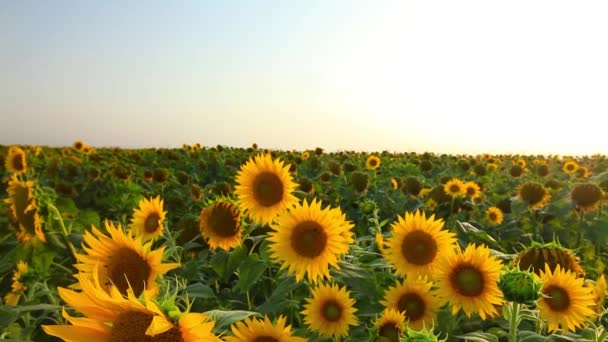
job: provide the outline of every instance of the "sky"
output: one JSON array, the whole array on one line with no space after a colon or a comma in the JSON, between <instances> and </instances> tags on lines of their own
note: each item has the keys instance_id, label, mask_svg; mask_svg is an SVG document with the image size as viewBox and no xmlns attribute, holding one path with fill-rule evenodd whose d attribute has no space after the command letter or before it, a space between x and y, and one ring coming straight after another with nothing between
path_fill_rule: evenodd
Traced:
<instances>
[{"instance_id":1,"label":"sky","mask_svg":"<svg viewBox=\"0 0 608 342\"><path fill-rule=\"evenodd\" d=\"M80 138L92 146L169 147L195 143L246 147L256 142L260 147L301 150L322 147L326 150L404 151L470 154L484 153L607 154L608 77L608 1L513 0L509 1L355 1L260 1L46 1L8 0L0 2L0 145L21 144L65 146Z\"/></svg>"}]
</instances>

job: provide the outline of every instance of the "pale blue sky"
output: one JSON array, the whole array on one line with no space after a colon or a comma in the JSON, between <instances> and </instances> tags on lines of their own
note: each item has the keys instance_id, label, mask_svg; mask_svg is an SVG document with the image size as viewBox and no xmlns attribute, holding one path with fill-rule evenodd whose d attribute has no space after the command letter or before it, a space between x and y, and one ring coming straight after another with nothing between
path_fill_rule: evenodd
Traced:
<instances>
[{"instance_id":1,"label":"pale blue sky","mask_svg":"<svg viewBox=\"0 0 608 342\"><path fill-rule=\"evenodd\" d=\"M94 146L179 146L183 143L247 146L256 141L261 147L306 149L320 146L329 149L428 151L455 153L608 153L605 131L608 104L608 2L599 1L370 1L33 1L9 0L0 2L0 144L68 145L79 138Z\"/></svg>"}]
</instances>

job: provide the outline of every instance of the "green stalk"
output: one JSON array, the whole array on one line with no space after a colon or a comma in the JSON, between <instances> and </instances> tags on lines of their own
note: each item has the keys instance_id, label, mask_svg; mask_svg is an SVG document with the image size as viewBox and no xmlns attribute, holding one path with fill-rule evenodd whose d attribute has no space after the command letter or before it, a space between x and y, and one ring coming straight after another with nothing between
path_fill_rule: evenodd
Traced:
<instances>
[{"instance_id":1,"label":"green stalk","mask_svg":"<svg viewBox=\"0 0 608 342\"><path fill-rule=\"evenodd\" d=\"M58 220L61 228L64 239L74 258L76 259L76 251L73 245L69 239L69 234L59 211L54 205L49 203L48 208L54 213Z\"/></svg>"},{"instance_id":2,"label":"green stalk","mask_svg":"<svg viewBox=\"0 0 608 342\"><path fill-rule=\"evenodd\" d=\"M511 309L510 325L509 334L509 342L516 342L517 340L517 328L519 321L519 316L518 318L520 304L518 303L512 302L510 303Z\"/></svg>"}]
</instances>

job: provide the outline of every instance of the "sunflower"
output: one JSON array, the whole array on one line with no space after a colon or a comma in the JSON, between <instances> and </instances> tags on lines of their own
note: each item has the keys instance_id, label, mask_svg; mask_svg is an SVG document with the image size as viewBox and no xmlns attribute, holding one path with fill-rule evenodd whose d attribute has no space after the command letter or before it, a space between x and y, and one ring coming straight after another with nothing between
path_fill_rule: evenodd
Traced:
<instances>
[{"instance_id":1,"label":"sunflower","mask_svg":"<svg viewBox=\"0 0 608 342\"><path fill-rule=\"evenodd\" d=\"M34 196L34 181L20 181L15 174L9 181L7 192L9 196L3 201L9 206L9 217L11 222L18 230L16 234L19 241L24 243L36 240L47 243L38 211L37 201Z\"/></svg>"},{"instance_id":2,"label":"sunflower","mask_svg":"<svg viewBox=\"0 0 608 342\"><path fill-rule=\"evenodd\" d=\"M309 151L304 151L301 156L302 159L305 160L310 158L310 154Z\"/></svg>"},{"instance_id":3,"label":"sunflower","mask_svg":"<svg viewBox=\"0 0 608 342\"><path fill-rule=\"evenodd\" d=\"M11 288L11 292L5 295L4 300L5 304L9 306L17 306L22 295L28 289L21 282L23 276L27 273L29 268L27 263L23 261L19 261L16 265L17 270L13 274Z\"/></svg>"},{"instance_id":4,"label":"sunflower","mask_svg":"<svg viewBox=\"0 0 608 342\"><path fill-rule=\"evenodd\" d=\"M470 182L465 183L465 190L466 196L473 200L477 199L481 197L481 192L480 187L477 183L473 181L468 181Z\"/></svg>"},{"instance_id":5,"label":"sunflower","mask_svg":"<svg viewBox=\"0 0 608 342\"><path fill-rule=\"evenodd\" d=\"M593 316L594 298L590 288L584 286L584 282L583 278L577 278L575 274L564 270L557 266L553 273L547 264L544 271L541 271L540 278L543 283L541 293L545 296L537 301L537 306L540 312L539 316L548 322L548 328L550 333L560 328L567 331L575 331L577 327L582 327L586 320Z\"/></svg>"},{"instance_id":6,"label":"sunflower","mask_svg":"<svg viewBox=\"0 0 608 342\"><path fill-rule=\"evenodd\" d=\"M209 244L210 248L214 250L218 248L228 251L232 248L239 246L241 243L242 231L243 233L242 224L241 213L238 207L234 204L225 200L220 199L202 210L199 217L199 222L201 235L207 239Z\"/></svg>"},{"instance_id":7,"label":"sunflower","mask_svg":"<svg viewBox=\"0 0 608 342\"><path fill-rule=\"evenodd\" d=\"M145 241L155 240L163 234L164 224L166 213L163 209L163 202L158 195L156 198L147 199L143 199L138 203L138 208L134 210L130 227L135 236L142 236L142 240Z\"/></svg>"},{"instance_id":8,"label":"sunflower","mask_svg":"<svg viewBox=\"0 0 608 342\"><path fill-rule=\"evenodd\" d=\"M224 338L224 341L229 342L304 342L308 340L300 337L292 336L292 330L290 325L286 325L286 319L284 316L280 316L274 325L266 315L263 320L250 317L243 322L238 322L231 327L233 336L228 336Z\"/></svg>"},{"instance_id":9,"label":"sunflower","mask_svg":"<svg viewBox=\"0 0 608 342\"><path fill-rule=\"evenodd\" d=\"M488 163L486 167L487 167L487 170L492 171L494 171L498 169L498 165L495 163Z\"/></svg>"},{"instance_id":10,"label":"sunflower","mask_svg":"<svg viewBox=\"0 0 608 342\"><path fill-rule=\"evenodd\" d=\"M446 194L447 194L453 198L458 197L462 197L466 195L466 190L464 182L459 179L455 178L453 178L446 182L443 188Z\"/></svg>"},{"instance_id":11,"label":"sunflower","mask_svg":"<svg viewBox=\"0 0 608 342\"><path fill-rule=\"evenodd\" d=\"M27 168L26 156L24 151L20 147L16 146L11 146L6 157L5 162L5 167L8 172L17 175L25 172Z\"/></svg>"},{"instance_id":12,"label":"sunflower","mask_svg":"<svg viewBox=\"0 0 608 342\"><path fill-rule=\"evenodd\" d=\"M405 329L405 317L403 313L395 309L385 309L382 313L380 317L375 321L374 325L376 329L378 337L381 342L399 342L400 337L404 335Z\"/></svg>"},{"instance_id":13,"label":"sunflower","mask_svg":"<svg viewBox=\"0 0 608 342\"><path fill-rule=\"evenodd\" d=\"M329 278L329 265L339 269L338 262L342 255L347 253L349 249L349 244L354 242L352 232L353 224L346 220L345 216L339 208L331 209L327 207L322 210L320 201L314 200L309 204L305 199L302 205L298 204L288 211L280 215L275 223L271 225L271 231L268 239L270 243L269 247L272 258L283 263L281 268L287 268L290 273L295 273L296 281L301 281L305 274L310 282L316 283L320 277Z\"/></svg>"},{"instance_id":14,"label":"sunflower","mask_svg":"<svg viewBox=\"0 0 608 342\"><path fill-rule=\"evenodd\" d=\"M87 246L82 245L86 254L76 254L78 263L74 266L81 272L76 276L80 280L91 277L94 269L97 264L101 265L99 276L102 288L108 293L115 286L122 294L126 294L130 285L138 297L143 293L151 297L155 296L159 289L155 279L180 265L176 263L161 263L164 247L151 251L152 241L144 244L141 237L135 237L130 234L125 234L120 225L116 226L106 220L105 227L110 236L105 235L93 226L92 232L86 231L83 238Z\"/></svg>"},{"instance_id":15,"label":"sunflower","mask_svg":"<svg viewBox=\"0 0 608 342\"><path fill-rule=\"evenodd\" d=\"M79 151L83 151L83 150L86 145L83 141L79 140L78 140L74 142L72 146L75 150Z\"/></svg>"},{"instance_id":16,"label":"sunflower","mask_svg":"<svg viewBox=\"0 0 608 342\"><path fill-rule=\"evenodd\" d=\"M318 332L322 336L333 337L348 336L349 326L358 326L358 320L354 313L358 310L354 306L355 300L350 297L350 293L345 287L339 288L337 284L329 285L322 284L312 290L312 298L307 298L302 313L304 316L304 320L311 330Z\"/></svg>"},{"instance_id":17,"label":"sunflower","mask_svg":"<svg viewBox=\"0 0 608 342\"><path fill-rule=\"evenodd\" d=\"M138 300L130 288L125 298L115 287L107 294L99 285L98 280L95 276L94 279L87 279L81 282L83 292L77 292L63 288L58 288L59 295L69 305L87 317L71 317L64 308L61 315L72 325L42 325L43 330L49 335L58 337L68 342L93 341L105 342L120 341L149 341L160 342L181 341L185 342L206 341L222 341L212 333L214 322L208 320L208 316L198 313L187 313L181 314L177 324L168 318L157 304L146 299L143 303Z\"/></svg>"},{"instance_id":18,"label":"sunflower","mask_svg":"<svg viewBox=\"0 0 608 342\"><path fill-rule=\"evenodd\" d=\"M588 178L590 174L590 172L588 168L584 166L581 166L577 169L576 174L577 178Z\"/></svg>"},{"instance_id":19,"label":"sunflower","mask_svg":"<svg viewBox=\"0 0 608 342\"><path fill-rule=\"evenodd\" d=\"M386 243L387 247L385 255L390 264L394 266L397 274L410 277L414 277L418 275L429 275L431 278L437 269L442 257L452 252L456 241L454 234L442 229L443 225L443 219L435 220L434 214L427 218L425 213L419 211L414 214L406 212L405 219L398 215L397 221L391 224L392 235Z\"/></svg>"},{"instance_id":20,"label":"sunflower","mask_svg":"<svg viewBox=\"0 0 608 342\"><path fill-rule=\"evenodd\" d=\"M571 193L571 198L577 209L583 211L590 211L598 207L600 202L603 197L602 189L598 186L594 184L588 183L583 184L579 184L575 186Z\"/></svg>"},{"instance_id":21,"label":"sunflower","mask_svg":"<svg viewBox=\"0 0 608 342\"><path fill-rule=\"evenodd\" d=\"M608 287L606 280L603 273L595 282L591 287L594 299L594 303L593 308L596 314L601 314L604 310L604 303L605 303L607 287Z\"/></svg>"},{"instance_id":22,"label":"sunflower","mask_svg":"<svg viewBox=\"0 0 608 342\"><path fill-rule=\"evenodd\" d=\"M379 157L374 155L370 155L366 160L366 162L365 164L367 169L370 170L375 170L380 167L381 161Z\"/></svg>"},{"instance_id":23,"label":"sunflower","mask_svg":"<svg viewBox=\"0 0 608 342\"><path fill-rule=\"evenodd\" d=\"M498 225L502 223L503 221L503 214L502 210L495 206L492 206L487 209L485 214L486 216L487 221L492 225Z\"/></svg>"},{"instance_id":24,"label":"sunflower","mask_svg":"<svg viewBox=\"0 0 608 342\"><path fill-rule=\"evenodd\" d=\"M425 204L425 207L430 210L433 211L437 208L438 205L436 201L431 198L432 199L428 199Z\"/></svg>"},{"instance_id":25,"label":"sunflower","mask_svg":"<svg viewBox=\"0 0 608 342\"><path fill-rule=\"evenodd\" d=\"M391 178L390 181L393 189L396 190L400 188L400 182L399 178Z\"/></svg>"},{"instance_id":26,"label":"sunflower","mask_svg":"<svg viewBox=\"0 0 608 342\"><path fill-rule=\"evenodd\" d=\"M502 264L500 260L490 254L490 250L485 246L476 247L470 243L464 251L448 255L440 265L440 271L437 279L440 296L447 299L452 306L452 314L456 314L461 307L469 318L476 311L483 320L488 316L494 316L498 314L496 306L502 304L502 294L497 285L500 275Z\"/></svg>"},{"instance_id":27,"label":"sunflower","mask_svg":"<svg viewBox=\"0 0 608 342\"><path fill-rule=\"evenodd\" d=\"M519 186L518 192L519 196L523 201L527 202L530 208L537 209L543 208L550 200L551 196L547 190L541 185L536 183L532 183L528 182L523 184Z\"/></svg>"},{"instance_id":28,"label":"sunflower","mask_svg":"<svg viewBox=\"0 0 608 342\"><path fill-rule=\"evenodd\" d=\"M534 243L531 246L520 252L514 260L513 264L518 266L522 270L529 270L538 275L544 270L546 264L550 267L551 271L555 271L556 267L560 266L562 270L572 272L582 277L585 273L578 261L578 257L571 251L555 243L542 244Z\"/></svg>"},{"instance_id":29,"label":"sunflower","mask_svg":"<svg viewBox=\"0 0 608 342\"><path fill-rule=\"evenodd\" d=\"M271 223L277 215L293 205L297 202L297 198L292 194L297 186L289 172L289 166L285 166L283 162L279 160L273 160L269 154L262 154L250 159L246 164L242 166L236 177L236 193L238 197L239 206L245 209L256 223L267 224Z\"/></svg>"},{"instance_id":30,"label":"sunflower","mask_svg":"<svg viewBox=\"0 0 608 342\"><path fill-rule=\"evenodd\" d=\"M376 233L375 237L375 241L379 252L383 254L384 254L385 248L384 236L383 235L380 231Z\"/></svg>"},{"instance_id":31,"label":"sunflower","mask_svg":"<svg viewBox=\"0 0 608 342\"><path fill-rule=\"evenodd\" d=\"M578 168L579 167L577 162L572 160L570 160L565 162L562 168L563 171L568 174L575 174Z\"/></svg>"},{"instance_id":32,"label":"sunflower","mask_svg":"<svg viewBox=\"0 0 608 342\"><path fill-rule=\"evenodd\" d=\"M420 330L426 327L431 327L436 316L440 308L445 302L436 295L436 291L431 290L433 283L425 277L412 278L407 280L403 281L385 291L384 298L381 302L387 309L393 309L402 313L408 323L408 327L415 330Z\"/></svg>"}]
</instances>

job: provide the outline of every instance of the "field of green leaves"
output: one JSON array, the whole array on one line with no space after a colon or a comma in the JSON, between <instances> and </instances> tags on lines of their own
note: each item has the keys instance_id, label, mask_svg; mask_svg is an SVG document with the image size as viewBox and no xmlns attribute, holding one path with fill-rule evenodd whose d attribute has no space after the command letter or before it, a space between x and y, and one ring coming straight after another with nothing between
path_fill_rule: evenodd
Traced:
<instances>
[{"instance_id":1,"label":"field of green leaves","mask_svg":"<svg viewBox=\"0 0 608 342\"><path fill-rule=\"evenodd\" d=\"M70 147L0 146L0 285L0 339L15 341L240 341L253 342L336 341L608 341L608 314L604 311L607 286L604 276L608 259L608 215L604 209L608 185L608 159L604 156L441 155L432 153L344 152L266 150L255 145L249 148L185 146L180 149L144 149L94 148L79 140Z\"/></svg>"}]
</instances>

